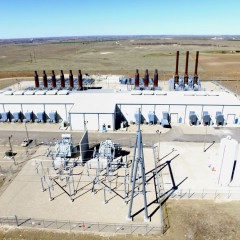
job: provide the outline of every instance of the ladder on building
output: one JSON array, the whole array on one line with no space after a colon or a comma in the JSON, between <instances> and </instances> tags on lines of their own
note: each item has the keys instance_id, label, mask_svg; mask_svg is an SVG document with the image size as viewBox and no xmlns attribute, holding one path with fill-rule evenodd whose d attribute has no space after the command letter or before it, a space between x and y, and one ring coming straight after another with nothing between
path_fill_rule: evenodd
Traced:
<instances>
[{"instance_id":1,"label":"ladder on building","mask_svg":"<svg viewBox=\"0 0 240 240\"><path fill-rule=\"evenodd\" d=\"M159 205L160 218L161 222L162 229L163 233L167 231L167 230L170 226L167 208L166 199L166 195L164 195L161 199L161 193L163 194L165 193L162 172L160 169L159 150L157 145L156 145L153 147L154 163L155 168L153 173L154 175L154 186L156 194L156 201Z\"/></svg>"}]
</instances>

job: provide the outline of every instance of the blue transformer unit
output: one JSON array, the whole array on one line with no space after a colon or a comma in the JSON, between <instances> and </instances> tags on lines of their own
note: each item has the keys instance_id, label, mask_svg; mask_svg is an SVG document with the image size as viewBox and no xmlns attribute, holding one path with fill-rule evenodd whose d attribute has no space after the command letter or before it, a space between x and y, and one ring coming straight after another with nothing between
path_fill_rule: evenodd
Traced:
<instances>
[{"instance_id":1,"label":"blue transformer unit","mask_svg":"<svg viewBox=\"0 0 240 240\"><path fill-rule=\"evenodd\" d=\"M13 115L13 119L10 121L15 122L20 122L21 120L21 112L14 112Z\"/></svg>"},{"instance_id":2,"label":"blue transformer unit","mask_svg":"<svg viewBox=\"0 0 240 240\"><path fill-rule=\"evenodd\" d=\"M33 112L32 111L30 112L26 112L25 115L25 120L24 118L25 122L32 122L33 120Z\"/></svg>"},{"instance_id":3,"label":"blue transformer unit","mask_svg":"<svg viewBox=\"0 0 240 240\"><path fill-rule=\"evenodd\" d=\"M36 122L45 122L45 112L39 112L38 111L37 116Z\"/></svg>"},{"instance_id":4,"label":"blue transformer unit","mask_svg":"<svg viewBox=\"0 0 240 240\"><path fill-rule=\"evenodd\" d=\"M189 114L189 123L192 127L192 125L197 125L198 121L197 115L196 115L195 111L190 111Z\"/></svg>"},{"instance_id":5,"label":"blue transformer unit","mask_svg":"<svg viewBox=\"0 0 240 240\"><path fill-rule=\"evenodd\" d=\"M161 125L164 127L170 127L170 116L168 112L163 112L162 111L163 117L161 121Z\"/></svg>"},{"instance_id":6,"label":"blue transformer unit","mask_svg":"<svg viewBox=\"0 0 240 240\"><path fill-rule=\"evenodd\" d=\"M1 113L1 117L0 121L3 122L7 122L9 120L10 112L3 112Z\"/></svg>"},{"instance_id":7,"label":"blue transformer unit","mask_svg":"<svg viewBox=\"0 0 240 240\"><path fill-rule=\"evenodd\" d=\"M224 114L223 116L222 112L216 112L216 124L217 126L222 125L223 127L224 123Z\"/></svg>"},{"instance_id":8,"label":"blue transformer unit","mask_svg":"<svg viewBox=\"0 0 240 240\"><path fill-rule=\"evenodd\" d=\"M57 112L55 111L49 113L49 118L50 122L56 123L57 117Z\"/></svg>"},{"instance_id":9,"label":"blue transformer unit","mask_svg":"<svg viewBox=\"0 0 240 240\"><path fill-rule=\"evenodd\" d=\"M127 78L124 78L124 77L120 79L121 84L125 84L123 85L127 84Z\"/></svg>"},{"instance_id":10,"label":"blue transformer unit","mask_svg":"<svg viewBox=\"0 0 240 240\"><path fill-rule=\"evenodd\" d=\"M203 111L203 123L206 127L206 125L210 125L211 123L211 118L208 112L207 111Z\"/></svg>"},{"instance_id":11,"label":"blue transformer unit","mask_svg":"<svg viewBox=\"0 0 240 240\"><path fill-rule=\"evenodd\" d=\"M140 119L140 125L142 122L142 116L140 112L140 116L138 112L136 112L134 116L135 116L135 121L138 125Z\"/></svg>"},{"instance_id":12,"label":"blue transformer unit","mask_svg":"<svg viewBox=\"0 0 240 240\"><path fill-rule=\"evenodd\" d=\"M155 113L152 111L150 111L148 115L149 120L149 124L155 124Z\"/></svg>"}]
</instances>

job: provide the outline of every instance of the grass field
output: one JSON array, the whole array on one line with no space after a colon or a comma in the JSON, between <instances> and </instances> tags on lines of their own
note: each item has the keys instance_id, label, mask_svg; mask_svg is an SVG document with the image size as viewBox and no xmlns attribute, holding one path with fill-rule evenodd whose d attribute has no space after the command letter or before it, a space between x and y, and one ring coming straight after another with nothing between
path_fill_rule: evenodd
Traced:
<instances>
[{"instance_id":1,"label":"grass field","mask_svg":"<svg viewBox=\"0 0 240 240\"><path fill-rule=\"evenodd\" d=\"M168 206L169 206L170 224L170 229L162 236L127 236L123 235L117 236L104 236L73 233L65 233L27 229L5 228L0 228L0 239L12 240L17 239L25 240L29 239L44 240L59 240L63 239L68 240L72 239L81 240L89 239L96 240L102 240L106 239L111 240L121 240L125 239L138 240L146 239L151 240L178 240L189 239L199 240L206 239L210 240L221 239L239 239L240 229L240 202L227 202L223 203L204 200L170 200Z\"/></svg>"},{"instance_id":2,"label":"grass field","mask_svg":"<svg viewBox=\"0 0 240 240\"><path fill-rule=\"evenodd\" d=\"M32 76L34 70L47 70L48 72L53 69L58 72L61 69L67 71L71 69L75 71L81 68L83 72L133 75L136 67L142 72L147 68L152 72L156 67L160 72L165 72L171 75L175 72L175 54L178 49L180 52L179 72L184 72L185 60L185 51L190 50L189 73L193 73L195 61L195 51L200 50L199 69L199 73L204 77L216 75L234 78L239 78L240 72L240 41L196 39L133 39L114 41L81 41L77 40L61 41L55 42L15 44L0 44L0 78L7 77L28 76Z\"/></svg>"}]
</instances>

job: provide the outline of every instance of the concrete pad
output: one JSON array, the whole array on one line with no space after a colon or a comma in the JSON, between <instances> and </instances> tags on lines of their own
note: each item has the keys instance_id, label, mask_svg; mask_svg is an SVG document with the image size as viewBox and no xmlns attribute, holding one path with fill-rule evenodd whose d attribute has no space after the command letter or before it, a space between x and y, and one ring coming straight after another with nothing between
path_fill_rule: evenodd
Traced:
<instances>
[{"instance_id":1,"label":"concrete pad","mask_svg":"<svg viewBox=\"0 0 240 240\"><path fill-rule=\"evenodd\" d=\"M124 201L124 183L125 169L121 168L110 174L111 184L102 170L99 178L103 184L94 186L96 191L92 192L92 181L95 177L96 169L89 169L90 178L88 175L87 168L80 166L73 169L74 177L74 184L77 190L76 195L72 195L73 203L66 192L70 193L69 186L64 187L65 183L65 176L62 176L62 180L56 178L56 181L61 187L54 183L54 191L50 191L54 200L49 201L49 194L48 190L42 192L40 179L35 172L35 161L43 161L44 171L48 168L52 177L57 177L57 172L51 168L51 159L40 155L44 152L40 147L36 154L36 158L28 161L20 172L0 197L0 209L1 215L17 215L23 217L29 217L47 219L69 220L76 221L123 223L128 224L127 218L129 205L126 205ZM175 182L179 189L189 189L200 192L204 189L206 191L225 190L231 190L232 187L222 187L217 185L216 174L212 169L216 160L219 144L206 143L205 149L209 148L206 152L203 151L204 143L166 142L160 142L160 166L164 184L161 188L162 194L173 190L173 185L167 161L170 161L170 165L172 170ZM153 158L153 150L150 148L144 148L144 154L147 184L146 184L148 207L148 215L152 214L159 205L153 202L156 198L153 176L154 163ZM144 223L143 199L143 195L139 194L134 197L133 211L132 211L134 223ZM159 211L156 211L151 218L151 224L155 225L160 223L160 216ZM127 149L131 153L127 157L127 161L132 160L133 148ZM106 204L104 201L104 192L103 188L104 184L108 186L106 193ZM126 170L128 175L131 170L130 164ZM131 184L126 184L127 189L131 189ZM46 182L50 185L50 180ZM48 184L44 184L46 189ZM113 189L110 193L109 188ZM240 153L237 158L240 159Z\"/></svg>"}]
</instances>

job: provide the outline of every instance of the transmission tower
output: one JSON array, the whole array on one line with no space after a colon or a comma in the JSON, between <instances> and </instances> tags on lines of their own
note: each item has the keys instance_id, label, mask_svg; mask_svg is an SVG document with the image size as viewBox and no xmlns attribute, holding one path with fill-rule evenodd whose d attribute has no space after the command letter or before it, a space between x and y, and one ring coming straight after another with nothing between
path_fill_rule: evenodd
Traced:
<instances>
[{"instance_id":1,"label":"transmission tower","mask_svg":"<svg viewBox=\"0 0 240 240\"><path fill-rule=\"evenodd\" d=\"M136 140L133 159L132 162L132 166L130 180L132 183L131 195L130 200L129 209L127 219L132 222L132 210L133 202L135 194L139 194L140 189L140 185L142 185L142 189L141 193L143 197L144 203L144 221L149 223L150 219L148 215L147 203L146 190L146 184L145 167L144 156L143 152L142 135L140 128L141 118L141 112L139 108L139 114L138 128L136 136ZM135 190L136 184L137 182L138 186L138 191ZM137 158L136 155L136 151L137 153Z\"/></svg>"}]
</instances>

